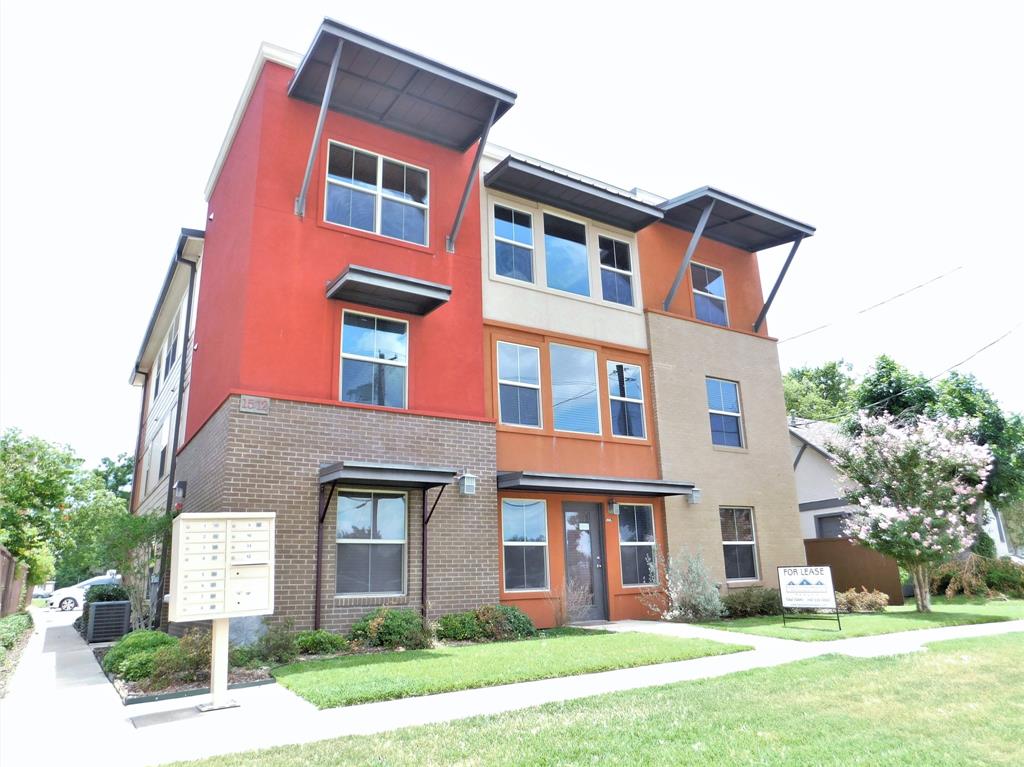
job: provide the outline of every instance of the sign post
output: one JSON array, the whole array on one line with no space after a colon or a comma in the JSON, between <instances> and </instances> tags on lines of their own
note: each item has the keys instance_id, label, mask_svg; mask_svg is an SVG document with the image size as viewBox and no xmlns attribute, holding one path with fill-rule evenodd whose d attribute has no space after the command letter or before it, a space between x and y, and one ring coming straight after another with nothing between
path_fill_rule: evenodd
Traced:
<instances>
[{"instance_id":1,"label":"sign post","mask_svg":"<svg viewBox=\"0 0 1024 767\"><path fill-rule=\"evenodd\" d=\"M830 566L780 566L777 568L782 607L783 626L786 625L786 609L798 609L827 610L833 612L841 632L841 621L836 600ZM818 614L801 616L807 618L818 617Z\"/></svg>"},{"instance_id":2,"label":"sign post","mask_svg":"<svg viewBox=\"0 0 1024 767\"><path fill-rule=\"evenodd\" d=\"M198 706L201 712L236 706L227 696L229 657L229 632L230 618L273 614L275 514L271 512L182 513L173 520L169 604L170 622L212 621L210 686L212 702Z\"/></svg>"}]
</instances>

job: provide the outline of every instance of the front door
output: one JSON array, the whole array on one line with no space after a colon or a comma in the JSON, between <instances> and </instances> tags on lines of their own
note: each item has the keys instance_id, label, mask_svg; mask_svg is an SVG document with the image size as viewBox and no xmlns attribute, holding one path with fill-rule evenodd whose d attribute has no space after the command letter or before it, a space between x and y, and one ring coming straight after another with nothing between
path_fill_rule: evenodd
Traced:
<instances>
[{"instance_id":1,"label":"front door","mask_svg":"<svg viewBox=\"0 0 1024 767\"><path fill-rule=\"evenodd\" d=\"M600 503L564 502L563 506L565 535L565 592L567 617L570 621L603 620L607 618L603 553L603 509Z\"/></svg>"}]
</instances>

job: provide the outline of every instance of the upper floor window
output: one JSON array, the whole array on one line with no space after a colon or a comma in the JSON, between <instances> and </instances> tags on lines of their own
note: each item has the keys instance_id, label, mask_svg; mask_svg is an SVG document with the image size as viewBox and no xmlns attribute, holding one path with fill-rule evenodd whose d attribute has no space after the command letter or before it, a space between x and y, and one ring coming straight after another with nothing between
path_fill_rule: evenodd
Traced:
<instances>
[{"instance_id":1,"label":"upper floor window","mask_svg":"<svg viewBox=\"0 0 1024 767\"><path fill-rule=\"evenodd\" d=\"M161 426L156 441L158 467L157 478L162 479L168 471L169 457L168 453L170 433L170 416L166 416Z\"/></svg>"},{"instance_id":2,"label":"upper floor window","mask_svg":"<svg viewBox=\"0 0 1024 767\"><path fill-rule=\"evenodd\" d=\"M533 274L533 240L532 215L501 205L494 205L494 229L496 270L499 275L532 283L534 279Z\"/></svg>"},{"instance_id":3,"label":"upper floor window","mask_svg":"<svg viewBox=\"0 0 1024 767\"><path fill-rule=\"evenodd\" d=\"M691 263L691 274L693 287L696 319L728 327L724 275L721 270L700 264Z\"/></svg>"},{"instance_id":4,"label":"upper floor window","mask_svg":"<svg viewBox=\"0 0 1024 767\"><path fill-rule=\"evenodd\" d=\"M408 358L408 325L404 321L346 311L343 318L342 363L340 388L342 401L399 408L405 408Z\"/></svg>"},{"instance_id":5,"label":"upper floor window","mask_svg":"<svg viewBox=\"0 0 1024 767\"><path fill-rule=\"evenodd\" d=\"M642 375L641 366L607 361L608 388L611 412L612 433L617 436L644 438L645 432Z\"/></svg>"},{"instance_id":6,"label":"upper floor window","mask_svg":"<svg viewBox=\"0 0 1024 767\"><path fill-rule=\"evenodd\" d=\"M548 287L590 297L589 259L587 250L586 229L584 224L546 213L543 217L544 223L544 235L545 257Z\"/></svg>"},{"instance_id":7,"label":"upper floor window","mask_svg":"<svg viewBox=\"0 0 1024 767\"><path fill-rule=\"evenodd\" d=\"M743 447L741 423L741 414L737 383L714 378L706 378L706 385L712 440L713 444L732 447Z\"/></svg>"},{"instance_id":8,"label":"upper floor window","mask_svg":"<svg viewBox=\"0 0 1024 767\"><path fill-rule=\"evenodd\" d=\"M345 491L338 498L336 539L337 549L336 594L401 594L405 592L406 508L406 496L401 493Z\"/></svg>"},{"instance_id":9,"label":"upper floor window","mask_svg":"<svg viewBox=\"0 0 1024 767\"><path fill-rule=\"evenodd\" d=\"M552 400L555 430L594 434L601 434L597 376L597 354L593 350L551 343L550 348Z\"/></svg>"},{"instance_id":10,"label":"upper floor window","mask_svg":"<svg viewBox=\"0 0 1024 767\"><path fill-rule=\"evenodd\" d=\"M158 352L154 366L152 376L152 385L151 389L152 393L152 401L155 402L159 394L161 388L162 374L161 369L162 359L162 355Z\"/></svg>"},{"instance_id":11,"label":"upper floor window","mask_svg":"<svg viewBox=\"0 0 1024 767\"><path fill-rule=\"evenodd\" d=\"M507 499L502 501L501 513L503 547L504 587L506 591L525 590L548 590L547 512L544 500L515 500Z\"/></svg>"},{"instance_id":12,"label":"upper floor window","mask_svg":"<svg viewBox=\"0 0 1024 767\"><path fill-rule=\"evenodd\" d=\"M631 306L633 305L632 274L629 244L605 236L599 236L598 243L601 271L602 293L604 300Z\"/></svg>"},{"instance_id":13,"label":"upper floor window","mask_svg":"<svg viewBox=\"0 0 1024 767\"><path fill-rule=\"evenodd\" d=\"M169 375L172 367L176 361L178 356L179 332L180 317L177 312L173 319L164 344L165 354L164 358L163 373L165 380Z\"/></svg>"},{"instance_id":14,"label":"upper floor window","mask_svg":"<svg viewBox=\"0 0 1024 767\"><path fill-rule=\"evenodd\" d=\"M539 348L499 341L497 345L498 358L499 406L500 422L507 424L534 427L540 427L540 379Z\"/></svg>"},{"instance_id":15,"label":"upper floor window","mask_svg":"<svg viewBox=\"0 0 1024 767\"><path fill-rule=\"evenodd\" d=\"M330 222L422 245L427 244L428 208L428 171L351 147L332 142L329 146L326 192L325 219Z\"/></svg>"},{"instance_id":16,"label":"upper floor window","mask_svg":"<svg viewBox=\"0 0 1024 767\"><path fill-rule=\"evenodd\" d=\"M754 580L758 578L755 534L752 508L720 508L720 522L727 580Z\"/></svg>"}]
</instances>

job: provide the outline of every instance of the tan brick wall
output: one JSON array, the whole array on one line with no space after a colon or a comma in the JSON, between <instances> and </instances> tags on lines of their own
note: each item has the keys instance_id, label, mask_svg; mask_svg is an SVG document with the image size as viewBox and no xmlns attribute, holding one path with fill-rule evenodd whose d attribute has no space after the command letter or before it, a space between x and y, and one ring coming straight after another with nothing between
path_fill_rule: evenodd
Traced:
<instances>
[{"instance_id":1,"label":"tan brick wall","mask_svg":"<svg viewBox=\"0 0 1024 767\"><path fill-rule=\"evenodd\" d=\"M726 583L718 511L721 506L745 506L754 508L760 585L777 586L776 566L805 563L776 342L770 340L649 312L647 318L653 369L655 412L663 477L695 482L702 491L702 501L694 506L679 497L665 499L670 554L684 548L699 548L715 580ZM744 449L716 448L711 442L705 383L707 376L739 382L745 442Z\"/></svg>"},{"instance_id":2,"label":"tan brick wall","mask_svg":"<svg viewBox=\"0 0 1024 767\"><path fill-rule=\"evenodd\" d=\"M346 460L376 461L441 466L474 473L479 478L475 496L462 496L454 485L446 488L430 522L428 606L430 617L498 601L498 543L493 424L272 399L268 415L239 413L237 396L232 396L182 452L178 475L189 482L185 511L275 511L277 515L275 616L293 618L297 629L309 628L313 625L316 527L321 503L317 478L320 464ZM332 630L346 630L354 621L382 603L419 609L421 602L421 537L422 491L412 489L408 496L406 596L389 598L335 598L335 504L333 500L324 522L321 625ZM438 491L430 489L428 502L433 503Z\"/></svg>"}]
</instances>

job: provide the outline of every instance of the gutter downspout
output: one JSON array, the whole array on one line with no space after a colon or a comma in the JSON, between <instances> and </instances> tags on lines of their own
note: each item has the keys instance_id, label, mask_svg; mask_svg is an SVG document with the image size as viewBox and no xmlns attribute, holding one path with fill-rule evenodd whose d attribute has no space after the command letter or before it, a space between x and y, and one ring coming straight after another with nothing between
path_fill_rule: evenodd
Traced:
<instances>
[{"instance_id":1,"label":"gutter downspout","mask_svg":"<svg viewBox=\"0 0 1024 767\"><path fill-rule=\"evenodd\" d=\"M178 253L175 260L188 266L190 270L186 306L183 349L180 358L178 388L175 413L173 443L167 481L167 496L165 513L168 518L173 518L174 483L182 413L186 362L191 352L191 324L194 288L197 266L195 262L185 259ZM171 530L167 529L161 549L160 579L158 588L159 604L154 626L159 626L164 598L164 586L169 567L169 559L167 555L171 546Z\"/></svg>"},{"instance_id":2,"label":"gutter downspout","mask_svg":"<svg viewBox=\"0 0 1024 767\"><path fill-rule=\"evenodd\" d=\"M315 588L314 619L313 626L314 630L320 628L321 610L321 584L322 562L323 530L323 525L327 511L331 503L336 485L332 483L329 489L327 498L321 509L318 520L315 565Z\"/></svg>"},{"instance_id":3,"label":"gutter downspout","mask_svg":"<svg viewBox=\"0 0 1024 767\"><path fill-rule=\"evenodd\" d=\"M443 495L446 485L441 485L441 489L428 512L427 508L428 494L429 487L423 487L422 508L423 517L422 522L421 565L421 616L426 621L428 604L427 598L428 574L428 524L438 503Z\"/></svg>"},{"instance_id":4,"label":"gutter downspout","mask_svg":"<svg viewBox=\"0 0 1024 767\"><path fill-rule=\"evenodd\" d=\"M128 507L129 514L133 514L135 507L139 485L139 478L143 470L140 462L144 452L141 448L145 441L145 429L147 413L148 385L149 374L136 370L137 374L143 377L142 394L140 407L139 430L136 443L135 456L135 464L133 468L133 476L132 487Z\"/></svg>"}]
</instances>

